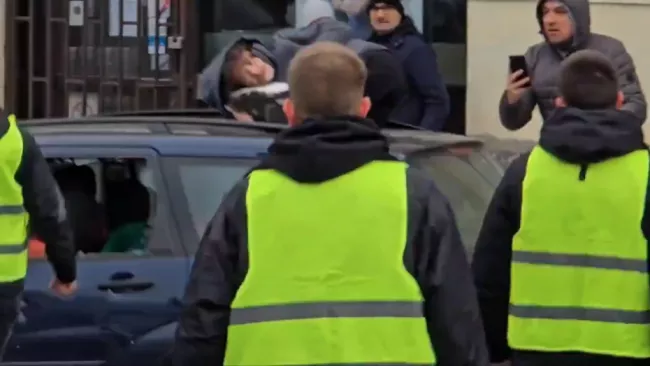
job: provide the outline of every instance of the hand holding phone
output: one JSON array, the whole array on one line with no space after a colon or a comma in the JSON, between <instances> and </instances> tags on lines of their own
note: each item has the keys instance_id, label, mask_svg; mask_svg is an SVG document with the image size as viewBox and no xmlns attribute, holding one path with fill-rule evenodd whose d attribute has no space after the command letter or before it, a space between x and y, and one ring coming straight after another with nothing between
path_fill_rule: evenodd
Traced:
<instances>
[{"instance_id":1,"label":"hand holding phone","mask_svg":"<svg viewBox=\"0 0 650 366\"><path fill-rule=\"evenodd\" d=\"M509 63L510 73L513 74L521 69L520 78L524 78L529 77L528 69L526 60L524 55L510 55L509 58Z\"/></svg>"},{"instance_id":2,"label":"hand holding phone","mask_svg":"<svg viewBox=\"0 0 650 366\"><path fill-rule=\"evenodd\" d=\"M530 79L527 65L525 57L522 55L509 56L510 76L509 74L506 90L506 97L509 104L517 103L520 99L522 94L530 87Z\"/></svg>"}]
</instances>

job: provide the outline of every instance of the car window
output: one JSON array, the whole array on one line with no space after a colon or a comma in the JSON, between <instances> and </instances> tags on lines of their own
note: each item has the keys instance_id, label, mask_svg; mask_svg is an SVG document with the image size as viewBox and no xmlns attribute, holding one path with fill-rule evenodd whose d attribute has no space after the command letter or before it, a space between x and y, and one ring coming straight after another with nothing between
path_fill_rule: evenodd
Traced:
<instances>
[{"instance_id":1,"label":"car window","mask_svg":"<svg viewBox=\"0 0 650 366\"><path fill-rule=\"evenodd\" d=\"M500 174L494 165L486 163L486 158L474 151L470 154L461 154L441 153L422 155L414 158L409 162L430 173L444 195L449 199L457 219L459 228L464 243L470 254L476 241L484 215L494 190L495 186L490 180L489 175ZM192 158L169 158L176 166L189 211L196 234L201 237L210 221L215 214L222 200L236 182L244 176L257 162L252 159Z\"/></svg>"},{"instance_id":2,"label":"car window","mask_svg":"<svg viewBox=\"0 0 650 366\"><path fill-rule=\"evenodd\" d=\"M174 246L169 223L168 208L160 197L165 195L156 159L149 155L147 151L137 150L121 153L105 153L89 152L82 149L77 153L63 155L44 149L48 162L65 201L69 220L73 230L75 247L80 256L91 259L113 256L123 256L142 257L179 255L183 253L182 246ZM42 259L37 233L34 233L30 246L30 259Z\"/></svg>"},{"instance_id":3,"label":"car window","mask_svg":"<svg viewBox=\"0 0 650 366\"><path fill-rule=\"evenodd\" d=\"M421 168L431 175L440 190L448 199L454 212L463 242L468 252L472 253L486 211L496 186L491 182L487 173L498 174L497 167L485 164L485 158L473 151L468 154L454 154L447 152L429 154L416 157L410 161L413 165ZM496 170L491 172L485 170Z\"/></svg>"},{"instance_id":4,"label":"car window","mask_svg":"<svg viewBox=\"0 0 650 366\"><path fill-rule=\"evenodd\" d=\"M215 214L223 198L236 183L240 179L251 169L256 162L255 160L232 160L217 158L173 158L187 202L188 209L197 235L201 237L210 221Z\"/></svg>"}]
</instances>

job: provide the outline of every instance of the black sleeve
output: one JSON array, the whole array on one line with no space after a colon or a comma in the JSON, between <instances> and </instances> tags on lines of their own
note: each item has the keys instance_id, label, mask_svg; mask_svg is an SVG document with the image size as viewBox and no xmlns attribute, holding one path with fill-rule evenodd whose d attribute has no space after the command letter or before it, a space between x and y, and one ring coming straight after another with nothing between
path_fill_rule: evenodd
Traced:
<instances>
[{"instance_id":1,"label":"black sleeve","mask_svg":"<svg viewBox=\"0 0 650 366\"><path fill-rule=\"evenodd\" d=\"M521 202L521 192L527 159L527 155L515 159L506 172L494 194L485 216L476 244L472 265L474 280L477 288L480 307L485 329L491 362L502 362L510 357L510 352L507 341L507 330L510 284L510 266L512 255L512 241L515 234L519 229Z\"/></svg>"},{"instance_id":2,"label":"black sleeve","mask_svg":"<svg viewBox=\"0 0 650 366\"><path fill-rule=\"evenodd\" d=\"M235 186L225 198L204 234L195 257L183 302L183 308L171 358L173 366L203 366L222 365L224 359L231 304L243 277L237 264L245 234L242 228L246 221L245 210L245 194L247 187L247 181L242 181Z\"/></svg>"},{"instance_id":3,"label":"black sleeve","mask_svg":"<svg viewBox=\"0 0 650 366\"><path fill-rule=\"evenodd\" d=\"M512 131L521 129L531 120L533 111L537 103L537 98L532 87L525 91L519 101L513 104L509 104L506 96L508 91L504 91L500 99L499 106L499 114L502 125L507 129ZM538 57L539 47L533 46L526 51L525 56L531 75L534 74L535 61Z\"/></svg>"},{"instance_id":4,"label":"black sleeve","mask_svg":"<svg viewBox=\"0 0 650 366\"><path fill-rule=\"evenodd\" d=\"M417 125L433 131L441 131L445 126L450 110L450 101L448 92L444 81L439 71L437 55L433 47L429 44L422 42L420 45L416 46L404 61L404 66L410 84L417 92L418 97L422 102L424 107L421 121L418 121ZM427 72L420 72L423 70L427 70Z\"/></svg>"},{"instance_id":5,"label":"black sleeve","mask_svg":"<svg viewBox=\"0 0 650 366\"><path fill-rule=\"evenodd\" d=\"M75 251L72 232L67 217L64 200L48 165L33 137L25 131L21 130L23 141L23 155L21 163L16 175L16 180L21 184L25 208L30 217L30 227L32 232L46 244L46 252L47 258L53 267L57 278L64 283L70 283L76 279L76 268Z\"/></svg>"},{"instance_id":6,"label":"black sleeve","mask_svg":"<svg viewBox=\"0 0 650 366\"><path fill-rule=\"evenodd\" d=\"M380 127L384 127L390 122L395 122L416 124L420 121L412 121L412 118L404 115L406 111L402 106L408 95L408 86L406 76L402 66L394 55L389 50L372 50L363 55L368 72L365 88L366 94L371 100L372 104L368 117L374 120Z\"/></svg>"},{"instance_id":7,"label":"black sleeve","mask_svg":"<svg viewBox=\"0 0 650 366\"><path fill-rule=\"evenodd\" d=\"M439 365L459 366L487 366L488 355L474 286L466 253L460 237L455 218L448 202L431 181L428 191L428 197L424 203L426 207L417 231L414 246L419 248L418 281L422 289L425 302L425 314L431 339Z\"/></svg>"}]
</instances>

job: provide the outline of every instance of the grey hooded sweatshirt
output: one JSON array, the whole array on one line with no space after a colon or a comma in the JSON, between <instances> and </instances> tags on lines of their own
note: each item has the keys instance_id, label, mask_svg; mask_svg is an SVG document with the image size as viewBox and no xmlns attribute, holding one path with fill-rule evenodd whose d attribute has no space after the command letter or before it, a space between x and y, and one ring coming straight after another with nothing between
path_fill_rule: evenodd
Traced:
<instances>
[{"instance_id":1,"label":"grey hooded sweatshirt","mask_svg":"<svg viewBox=\"0 0 650 366\"><path fill-rule=\"evenodd\" d=\"M561 52L545 41L530 47L525 53L532 84L532 88L525 92L517 103L508 104L505 91L501 98L500 105L500 117L502 125L510 130L517 130L523 127L530 121L534 107L538 106L544 122L555 108L554 100L558 95L557 84L561 61L570 53ZM622 109L635 115L639 123L645 122L647 105L632 59L621 41L605 35L591 33L590 24L590 6L588 0L560 0L568 8L575 23L574 28L573 52L582 49L591 49L596 50L608 56L612 62L618 75L620 88L625 97L624 104ZM540 0L537 5L536 14L541 30L542 24L542 6L546 0Z\"/></svg>"},{"instance_id":2,"label":"grey hooded sweatshirt","mask_svg":"<svg viewBox=\"0 0 650 366\"><path fill-rule=\"evenodd\" d=\"M198 78L197 99L206 105L219 111L222 115L230 117L230 113L226 110L225 106L227 103L227 92L224 87L223 78L223 68L227 53L235 46L243 42L251 43L253 55L259 57L275 67L275 61L273 56L259 38L252 36L242 36L240 37L234 37L212 60L202 71Z\"/></svg>"}]
</instances>

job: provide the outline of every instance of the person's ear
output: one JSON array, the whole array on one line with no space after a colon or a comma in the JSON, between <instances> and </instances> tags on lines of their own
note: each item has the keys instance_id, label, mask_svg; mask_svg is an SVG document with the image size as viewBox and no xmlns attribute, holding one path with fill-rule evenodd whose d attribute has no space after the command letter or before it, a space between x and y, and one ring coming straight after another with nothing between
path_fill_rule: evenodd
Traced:
<instances>
[{"instance_id":1,"label":"person's ear","mask_svg":"<svg viewBox=\"0 0 650 366\"><path fill-rule=\"evenodd\" d=\"M622 109L623 105L624 105L625 99L624 95L622 91L618 91L617 95L616 108L618 109Z\"/></svg>"},{"instance_id":2,"label":"person's ear","mask_svg":"<svg viewBox=\"0 0 650 366\"><path fill-rule=\"evenodd\" d=\"M291 99L288 98L284 100L283 107L283 111L285 115L290 126L294 126L297 124L295 112L295 107Z\"/></svg>"},{"instance_id":3,"label":"person's ear","mask_svg":"<svg viewBox=\"0 0 650 366\"><path fill-rule=\"evenodd\" d=\"M556 108L563 108L567 107L566 102L563 97L560 96L555 98L554 103Z\"/></svg>"},{"instance_id":4,"label":"person's ear","mask_svg":"<svg viewBox=\"0 0 650 366\"><path fill-rule=\"evenodd\" d=\"M359 108L359 116L365 118L366 118L372 106L372 103L369 97L364 97L361 101Z\"/></svg>"}]
</instances>

